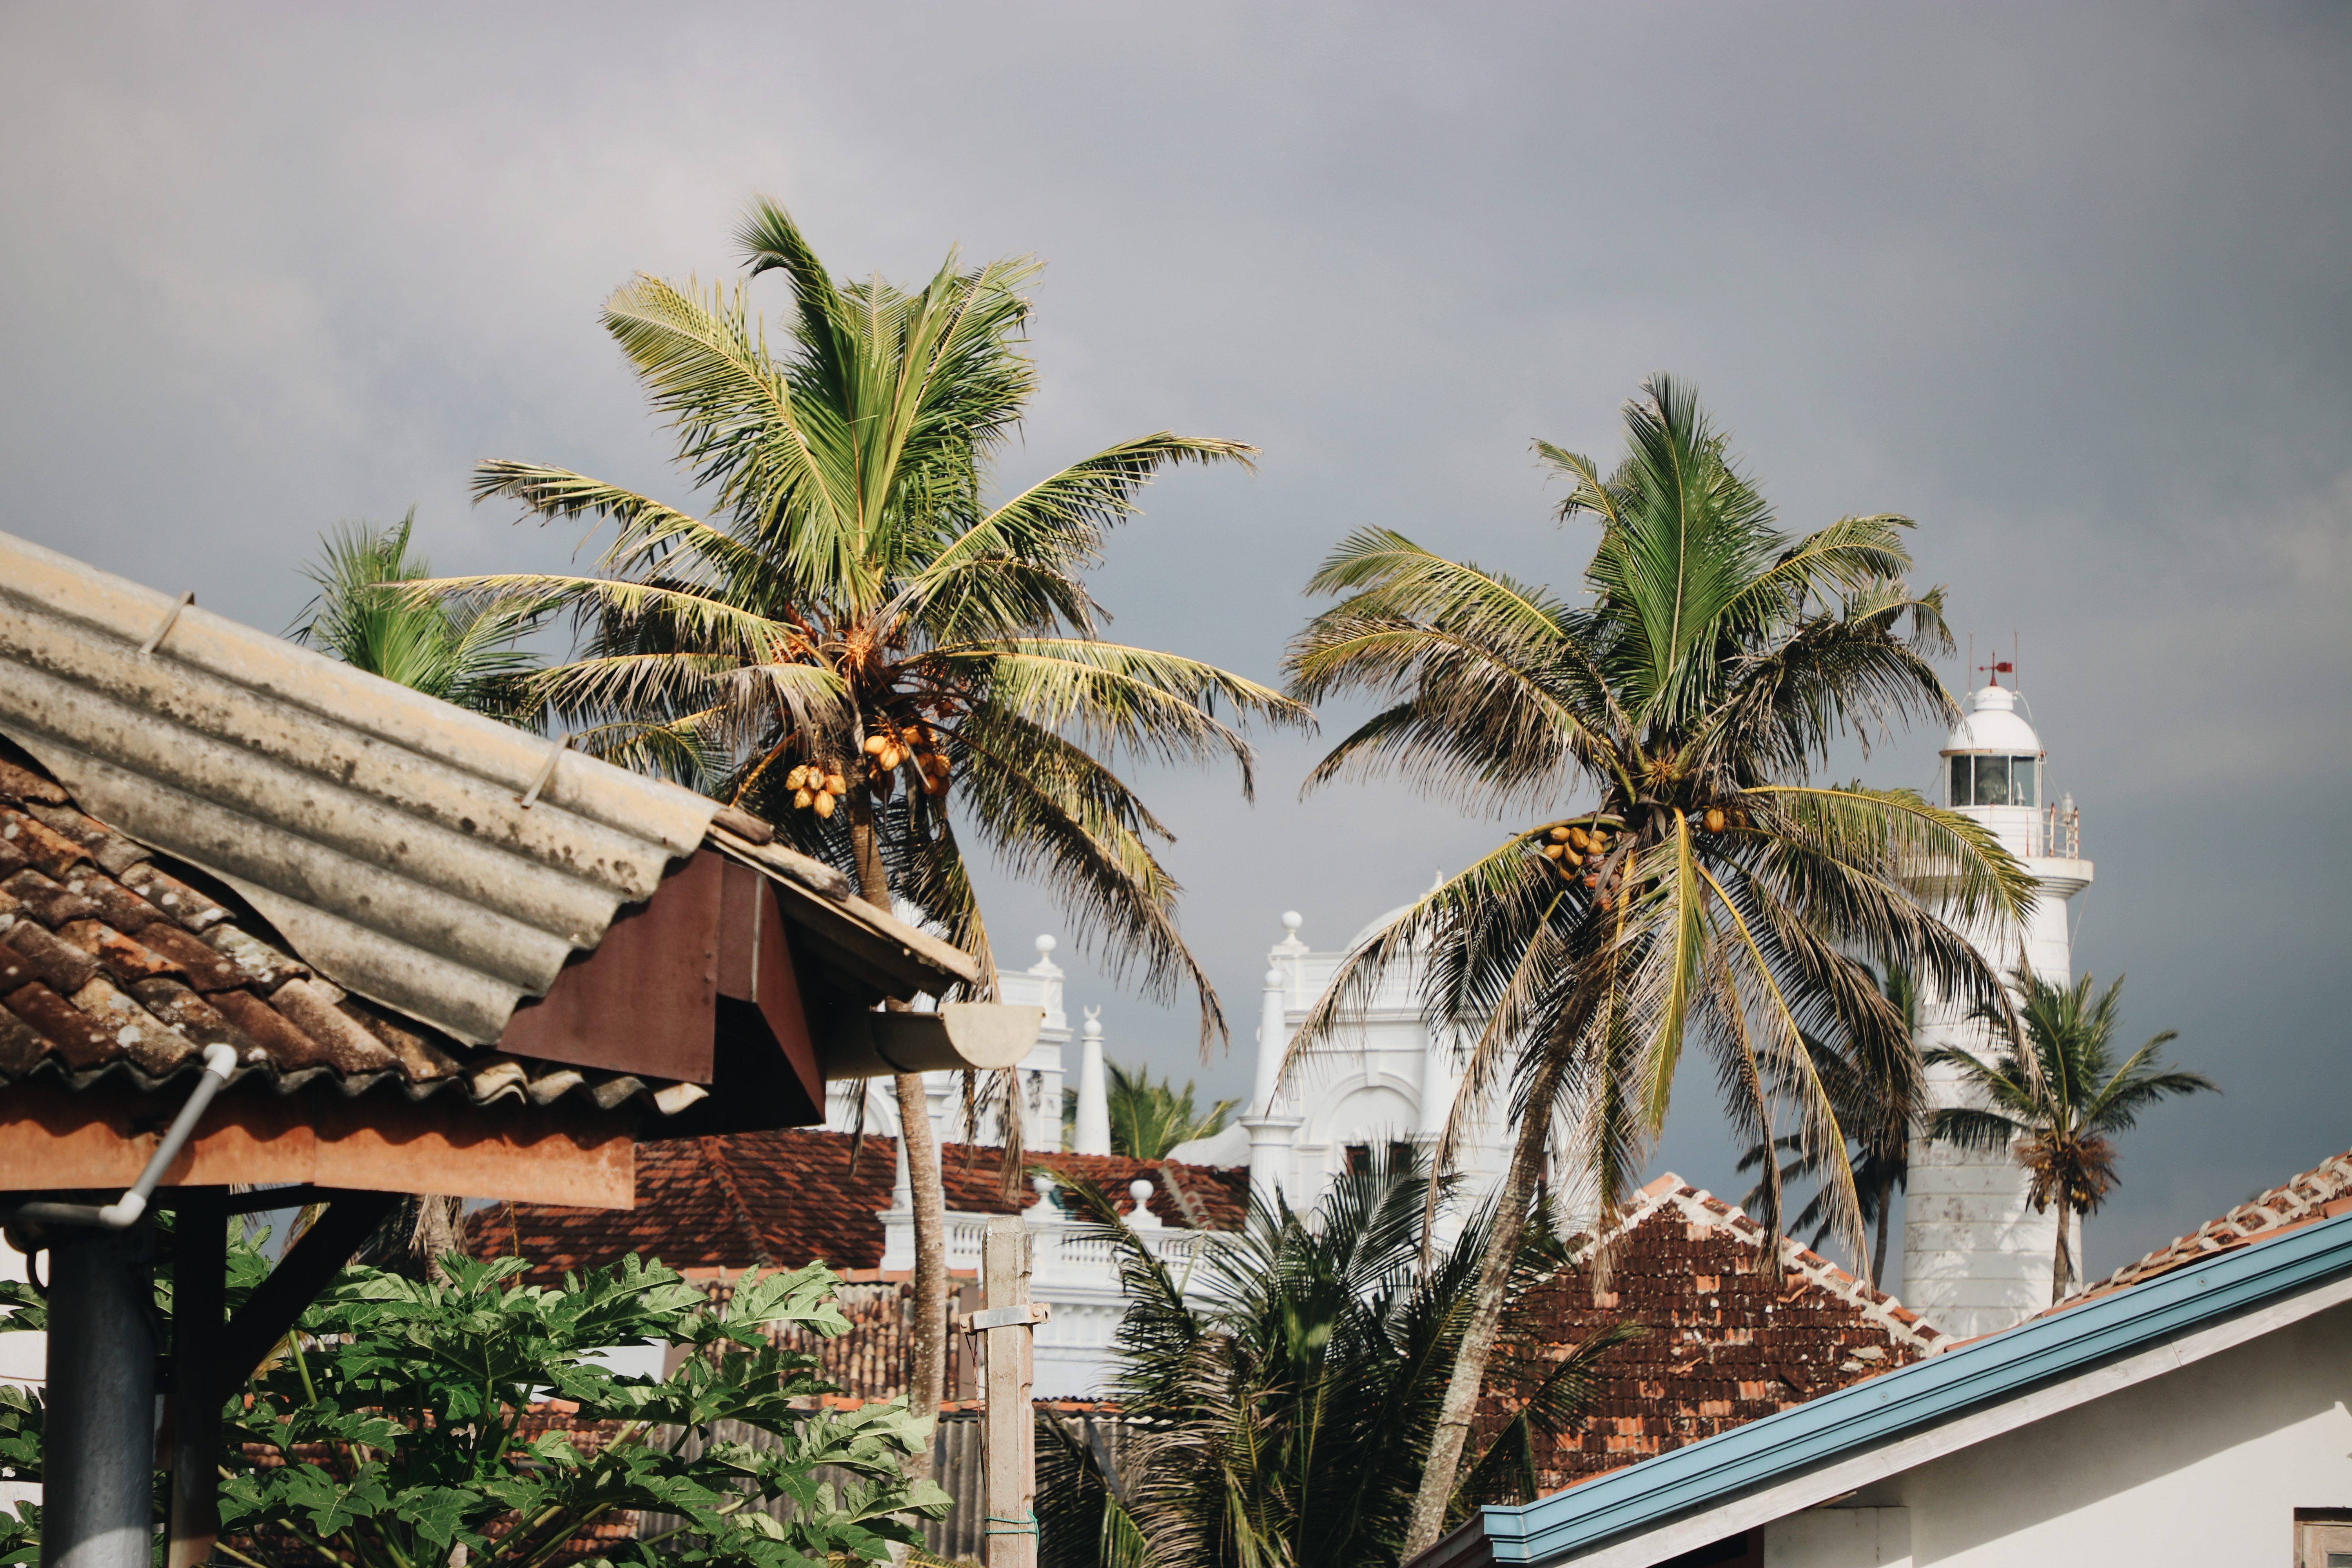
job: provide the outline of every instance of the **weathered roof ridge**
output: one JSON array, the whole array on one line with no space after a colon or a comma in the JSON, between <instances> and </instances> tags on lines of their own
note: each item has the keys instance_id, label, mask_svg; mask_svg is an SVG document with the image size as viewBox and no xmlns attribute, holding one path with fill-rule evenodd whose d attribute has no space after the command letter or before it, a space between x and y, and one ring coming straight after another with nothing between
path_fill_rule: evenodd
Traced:
<instances>
[{"instance_id":1,"label":"weathered roof ridge","mask_svg":"<svg viewBox=\"0 0 2352 1568\"><path fill-rule=\"evenodd\" d=\"M2185 1267L2226 1250L2271 1239L2300 1226L2352 1210L2352 1151L2336 1155L2116 1270L2105 1279L2085 1287L2048 1310L2055 1311Z\"/></svg>"},{"instance_id":2,"label":"weathered roof ridge","mask_svg":"<svg viewBox=\"0 0 2352 1568\"><path fill-rule=\"evenodd\" d=\"M1853 1307L1893 1336L1931 1355L1953 1342L1948 1336L1907 1308L1895 1298L1871 1286L1784 1233L1779 1239L1778 1254L1782 1267ZM1673 1209L1693 1225L1728 1230L1751 1247L1763 1233L1761 1226L1739 1208L1668 1172L1643 1187L1608 1234L1608 1241L1619 1240L1664 1210ZM1598 1239L1589 1231L1576 1238L1590 1244Z\"/></svg>"}]
</instances>

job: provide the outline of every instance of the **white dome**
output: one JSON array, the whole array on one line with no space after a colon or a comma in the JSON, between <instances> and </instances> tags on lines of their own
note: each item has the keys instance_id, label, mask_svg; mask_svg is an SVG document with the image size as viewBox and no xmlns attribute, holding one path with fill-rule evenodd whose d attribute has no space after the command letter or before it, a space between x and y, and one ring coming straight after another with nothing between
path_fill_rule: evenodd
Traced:
<instances>
[{"instance_id":1,"label":"white dome","mask_svg":"<svg viewBox=\"0 0 2352 1568\"><path fill-rule=\"evenodd\" d=\"M2004 752L2020 755L2041 755L2044 750L2032 725L2017 712L2016 694L2007 689L1990 684L1972 694L1968 710L1951 731L1943 752Z\"/></svg>"},{"instance_id":2,"label":"white dome","mask_svg":"<svg viewBox=\"0 0 2352 1568\"><path fill-rule=\"evenodd\" d=\"M1353 952L1365 945L1413 907L1412 902L1393 908L1378 917L1350 938L1344 951Z\"/></svg>"}]
</instances>

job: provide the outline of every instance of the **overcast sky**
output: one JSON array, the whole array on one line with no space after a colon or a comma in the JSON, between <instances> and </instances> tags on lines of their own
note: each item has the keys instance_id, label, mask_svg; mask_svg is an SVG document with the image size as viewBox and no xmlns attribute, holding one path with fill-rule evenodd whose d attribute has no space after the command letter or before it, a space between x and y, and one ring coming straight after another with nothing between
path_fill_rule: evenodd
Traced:
<instances>
[{"instance_id":1,"label":"overcast sky","mask_svg":"<svg viewBox=\"0 0 2352 1568\"><path fill-rule=\"evenodd\" d=\"M419 532L442 571L562 566L578 538L466 504L470 465L491 455L560 463L690 502L596 308L631 272L729 274L731 225L754 192L783 199L837 272L919 278L946 252L1044 258L1034 338L1045 385L1009 480L1163 426L1263 447L1259 473L1190 471L1158 487L1094 584L1120 635L1273 679L1314 563L1348 530L1371 524L1567 589L1591 550L1588 528L1556 528L1530 438L1612 453L1620 404L1653 369L1692 377L1792 528L1864 510L1916 516L1921 580L1949 584L1955 628L2018 646L2056 788L2076 795L2098 881L2076 904L2078 969L2128 973L2127 1030L2180 1029L2179 1059L2221 1079L2228 1097L2159 1110L2125 1145L2123 1187L2087 1240L2102 1271L2350 1144L2342 895L2352 816L2352 9L2333 5L1121 5L0 6L0 526L274 630L293 620L320 530L419 507ZM1190 1019L1113 989L1068 952L1072 1003L1102 1005L1113 1051L1244 1092L1258 976L1286 908L1324 948L1491 842L1499 826L1397 792L1350 787L1297 801L1316 742L1273 737L1253 808L1226 774L1153 776L1191 933L1236 1020L1235 1053L1200 1069ZM1705 1079L1688 1077L1658 1163L1738 1195ZM1057 921L1033 892L992 883L989 909L1009 963ZM1870 777L1926 785L1937 737L1915 735L1873 755Z\"/></svg>"}]
</instances>

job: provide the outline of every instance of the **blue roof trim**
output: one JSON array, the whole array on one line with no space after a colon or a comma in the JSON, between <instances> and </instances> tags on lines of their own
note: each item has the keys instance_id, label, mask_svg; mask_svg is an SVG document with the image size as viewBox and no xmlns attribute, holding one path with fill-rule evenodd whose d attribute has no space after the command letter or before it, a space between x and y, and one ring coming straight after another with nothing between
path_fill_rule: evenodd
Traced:
<instances>
[{"instance_id":1,"label":"blue roof trim","mask_svg":"<svg viewBox=\"0 0 2352 1568\"><path fill-rule=\"evenodd\" d=\"M1485 1553L1465 1542L1436 1549L1444 1559L1540 1563L1599 1545L2000 1401L2352 1273L2352 1215L2344 1215L2246 1247L1847 1387L1522 1506L1484 1508L1475 1529L1485 1537Z\"/></svg>"}]
</instances>

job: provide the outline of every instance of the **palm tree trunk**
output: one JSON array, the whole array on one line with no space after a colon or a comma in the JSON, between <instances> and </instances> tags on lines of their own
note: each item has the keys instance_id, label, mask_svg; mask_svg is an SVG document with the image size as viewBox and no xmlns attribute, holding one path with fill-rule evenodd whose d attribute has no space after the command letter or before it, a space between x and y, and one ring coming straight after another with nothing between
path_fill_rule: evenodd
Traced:
<instances>
[{"instance_id":1,"label":"palm tree trunk","mask_svg":"<svg viewBox=\"0 0 2352 1568\"><path fill-rule=\"evenodd\" d=\"M2069 1202L2063 1194L2056 1200L2057 1234L2053 1261L2052 1305L2057 1305L2067 1295L2073 1271L2073 1264L2070 1234L2071 1211Z\"/></svg>"},{"instance_id":2,"label":"palm tree trunk","mask_svg":"<svg viewBox=\"0 0 2352 1568\"><path fill-rule=\"evenodd\" d=\"M1538 1069L1481 1264L1470 1316L1446 1388L1412 1513L1402 1555L1407 1560L1433 1546L1443 1532L1489 1362L1500 1334L1503 1307L1510 1277L1525 1232L1529 1204L1549 1138L1553 1101L1567 1066L1565 1051L1552 1050Z\"/></svg>"},{"instance_id":3,"label":"palm tree trunk","mask_svg":"<svg viewBox=\"0 0 2352 1568\"><path fill-rule=\"evenodd\" d=\"M1891 1202L1892 1184L1890 1180L1882 1184L1877 1199L1876 1225L1871 1272L1867 1282L1873 1289L1883 1290L1890 1226L1888 1209Z\"/></svg>"},{"instance_id":4,"label":"palm tree trunk","mask_svg":"<svg viewBox=\"0 0 2352 1568\"><path fill-rule=\"evenodd\" d=\"M910 1331L909 1408L916 1415L936 1415L945 1394L948 1322L944 1192L937 1142L929 1112L927 1094L921 1074L897 1074L894 1079L903 1146L908 1170L915 1246ZM891 896L868 802L862 791L852 788L852 839L862 895L867 902L887 911L891 908ZM911 1479L930 1479L932 1467L929 1444L906 1458L902 1470Z\"/></svg>"}]
</instances>

